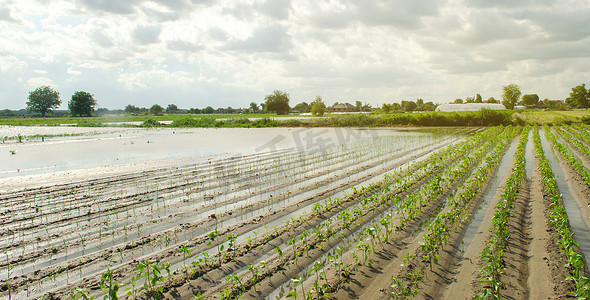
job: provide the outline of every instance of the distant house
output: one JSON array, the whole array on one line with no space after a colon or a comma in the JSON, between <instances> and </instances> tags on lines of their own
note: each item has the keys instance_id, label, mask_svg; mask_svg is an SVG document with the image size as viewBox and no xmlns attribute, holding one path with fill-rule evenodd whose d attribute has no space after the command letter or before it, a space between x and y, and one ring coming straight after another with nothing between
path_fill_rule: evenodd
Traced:
<instances>
[{"instance_id":1,"label":"distant house","mask_svg":"<svg viewBox=\"0 0 590 300\"><path fill-rule=\"evenodd\" d=\"M340 103L333 106L328 109L328 112L354 112L355 110L355 106L349 103Z\"/></svg>"},{"instance_id":2,"label":"distant house","mask_svg":"<svg viewBox=\"0 0 590 300\"><path fill-rule=\"evenodd\" d=\"M439 105L436 109L436 111L447 112L451 112L472 111L478 111L482 109L499 110L503 110L507 109L502 104L482 103L466 103L464 104L445 104Z\"/></svg>"}]
</instances>

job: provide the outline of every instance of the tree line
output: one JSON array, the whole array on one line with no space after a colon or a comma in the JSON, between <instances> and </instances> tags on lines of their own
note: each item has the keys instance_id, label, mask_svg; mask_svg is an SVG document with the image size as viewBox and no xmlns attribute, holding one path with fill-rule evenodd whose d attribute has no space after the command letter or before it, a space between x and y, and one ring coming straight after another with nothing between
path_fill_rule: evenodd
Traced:
<instances>
[{"instance_id":1,"label":"tree line","mask_svg":"<svg viewBox=\"0 0 590 300\"><path fill-rule=\"evenodd\" d=\"M572 88L569 96L565 99L564 104L558 101L546 99L541 102L537 94L527 94L523 95L519 86L515 84L510 84L503 87L502 104L508 109L512 109L517 105L521 105L530 108L536 107L554 109L563 109L568 108L577 109L590 108L590 90L586 89L584 84L579 85Z\"/></svg>"},{"instance_id":2,"label":"tree line","mask_svg":"<svg viewBox=\"0 0 590 300\"><path fill-rule=\"evenodd\" d=\"M259 105L255 102L251 102L248 108L241 108L235 109L231 107L214 109L211 105L201 109L197 108L181 109L175 104L170 104L165 108L156 103L149 108L140 107L130 104L125 107L124 112L128 114L151 114L155 115L184 113L195 114L211 114L216 113L221 114L244 113L275 113L279 115L286 115L292 111L302 113L310 113L315 116L322 116L328 108L321 96L316 96L315 100L310 103L303 101L293 107L289 106L290 96L286 91L276 90L270 94L266 95L263 102ZM563 103L546 99L541 102L537 94L522 94L521 88L516 84L512 83L502 87L502 101L497 100L492 97L488 98L485 103L501 103L508 109L513 109L517 104L530 108L535 107L539 108L560 109L571 108L575 109L590 108L590 90L586 89L585 84L581 84L572 88L570 94ZM41 86L33 91L29 92L26 111L30 113L38 113L45 116L61 105L60 93L48 86ZM93 94L85 91L75 91L68 103L68 108L72 116L91 116L95 109L97 102ZM438 105L432 102L425 102L420 98L415 101L402 100L401 103L384 103L380 108L384 113L399 111L434 111ZM484 103L483 99L479 93L472 97L468 97L464 100L459 98L451 102L456 104L469 103ZM359 112L375 110L370 104L356 101L354 107L354 111ZM0 116L10 116L15 114L11 111L5 110L0 112Z\"/></svg>"}]
</instances>

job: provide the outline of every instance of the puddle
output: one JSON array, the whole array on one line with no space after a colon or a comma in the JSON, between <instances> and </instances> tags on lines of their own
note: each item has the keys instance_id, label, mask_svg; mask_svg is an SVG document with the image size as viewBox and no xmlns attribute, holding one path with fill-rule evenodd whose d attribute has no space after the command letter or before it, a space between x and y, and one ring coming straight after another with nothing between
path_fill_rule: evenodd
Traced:
<instances>
[{"instance_id":1,"label":"puddle","mask_svg":"<svg viewBox=\"0 0 590 300\"><path fill-rule=\"evenodd\" d=\"M464 253L473 240L479 229L483 221L495 195L500 195L502 189L500 186L504 179L511 175L511 167L515 152L518 146L518 138L515 138L501 159L500 163L487 191L486 192L479 207L478 207L464 233L463 238L460 244L459 249L461 253Z\"/></svg>"},{"instance_id":2,"label":"puddle","mask_svg":"<svg viewBox=\"0 0 590 300\"><path fill-rule=\"evenodd\" d=\"M572 194L566 179L564 171L559 162L545 134L545 131L540 129L539 132L542 144L546 157L549 161L555 176L559 191L562 195L563 203L569 219L569 223L574 233L574 238L583 254L586 261L590 256L590 230L587 225L583 220L579 207Z\"/></svg>"}]
</instances>

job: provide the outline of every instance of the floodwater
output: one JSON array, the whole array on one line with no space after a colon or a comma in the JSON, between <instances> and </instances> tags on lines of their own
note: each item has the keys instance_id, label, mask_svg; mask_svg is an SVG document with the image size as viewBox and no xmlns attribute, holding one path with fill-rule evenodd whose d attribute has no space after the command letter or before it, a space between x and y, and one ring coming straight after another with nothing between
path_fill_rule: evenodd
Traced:
<instances>
[{"instance_id":1,"label":"floodwater","mask_svg":"<svg viewBox=\"0 0 590 300\"><path fill-rule=\"evenodd\" d=\"M162 165L167 165L202 162L212 158L230 157L283 150L293 148L321 148L338 144L344 144L362 139L374 139L385 136L422 136L426 137L439 134L439 130L370 129L326 128L198 128L188 129L166 128L149 129L127 128L31 127L0 126L0 137L14 137L0 144L0 179L13 178L26 175L51 174L62 171L85 170L96 168L102 172L129 171L135 168L152 168ZM15 137L19 135L24 137L22 144Z\"/></svg>"}]
</instances>

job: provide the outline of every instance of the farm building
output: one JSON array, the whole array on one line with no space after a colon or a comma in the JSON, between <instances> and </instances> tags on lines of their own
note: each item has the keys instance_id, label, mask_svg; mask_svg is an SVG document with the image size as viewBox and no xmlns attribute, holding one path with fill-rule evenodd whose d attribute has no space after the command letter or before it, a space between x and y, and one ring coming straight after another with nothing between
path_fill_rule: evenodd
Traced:
<instances>
[{"instance_id":1,"label":"farm building","mask_svg":"<svg viewBox=\"0 0 590 300\"><path fill-rule=\"evenodd\" d=\"M355 110L355 106L349 103L340 103L333 106L328 109L329 112L354 112Z\"/></svg>"},{"instance_id":2,"label":"farm building","mask_svg":"<svg viewBox=\"0 0 590 300\"><path fill-rule=\"evenodd\" d=\"M501 110L507 109L502 104L482 103L466 103L464 104L445 104L439 105L436 109L436 111L447 112L452 112L473 111L478 111L482 109Z\"/></svg>"}]
</instances>

